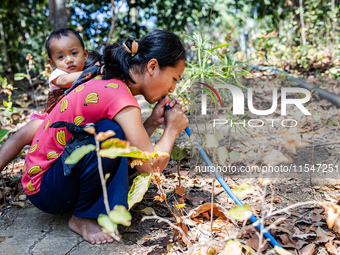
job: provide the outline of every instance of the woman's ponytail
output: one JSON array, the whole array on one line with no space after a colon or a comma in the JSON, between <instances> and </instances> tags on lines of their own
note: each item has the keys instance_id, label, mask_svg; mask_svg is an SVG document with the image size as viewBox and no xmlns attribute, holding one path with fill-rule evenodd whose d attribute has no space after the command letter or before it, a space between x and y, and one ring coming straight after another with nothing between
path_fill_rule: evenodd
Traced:
<instances>
[{"instance_id":1,"label":"woman's ponytail","mask_svg":"<svg viewBox=\"0 0 340 255\"><path fill-rule=\"evenodd\" d=\"M130 75L130 70L135 69L136 71L143 72L146 64L153 58L158 60L160 68L175 67L179 60L185 60L185 50L181 41L178 36L171 32L163 30L155 30L150 32L139 41L134 38L129 38L125 43L121 45L117 43L107 46L104 50L104 60L107 73L103 77L103 79L119 78L120 79L127 79L133 83L135 82Z\"/></svg>"}]
</instances>

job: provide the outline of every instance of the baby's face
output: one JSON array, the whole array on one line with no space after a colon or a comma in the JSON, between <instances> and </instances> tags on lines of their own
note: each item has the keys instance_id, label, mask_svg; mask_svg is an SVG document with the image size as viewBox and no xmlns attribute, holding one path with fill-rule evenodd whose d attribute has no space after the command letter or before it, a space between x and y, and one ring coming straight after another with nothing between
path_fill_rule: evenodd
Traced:
<instances>
[{"instance_id":1,"label":"baby's face","mask_svg":"<svg viewBox=\"0 0 340 255\"><path fill-rule=\"evenodd\" d=\"M84 50L78 38L72 33L68 33L68 36L62 36L58 39L53 37L50 42L51 59L49 59L49 63L55 68L57 68L69 73L77 72L82 70L85 64L85 60L87 59L88 51Z\"/></svg>"}]
</instances>

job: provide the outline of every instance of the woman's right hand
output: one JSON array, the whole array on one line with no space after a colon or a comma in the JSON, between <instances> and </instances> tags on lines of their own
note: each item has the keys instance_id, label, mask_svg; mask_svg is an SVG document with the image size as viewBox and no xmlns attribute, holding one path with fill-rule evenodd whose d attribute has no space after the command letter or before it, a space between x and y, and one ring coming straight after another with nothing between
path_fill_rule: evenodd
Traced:
<instances>
[{"instance_id":1,"label":"woman's right hand","mask_svg":"<svg viewBox=\"0 0 340 255\"><path fill-rule=\"evenodd\" d=\"M174 105L172 104L169 106L173 108L166 110L164 115L165 121L165 129L177 130L177 133L179 133L185 129L188 126L189 122L188 118L185 115L183 111L178 103L177 103Z\"/></svg>"}]
</instances>

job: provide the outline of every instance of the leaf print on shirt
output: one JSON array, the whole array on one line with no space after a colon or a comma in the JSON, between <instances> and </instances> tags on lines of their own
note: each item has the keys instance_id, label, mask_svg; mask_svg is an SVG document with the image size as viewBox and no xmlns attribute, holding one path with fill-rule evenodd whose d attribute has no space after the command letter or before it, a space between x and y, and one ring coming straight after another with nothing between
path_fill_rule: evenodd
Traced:
<instances>
[{"instance_id":1,"label":"leaf print on shirt","mask_svg":"<svg viewBox=\"0 0 340 255\"><path fill-rule=\"evenodd\" d=\"M94 92L93 92L89 94L88 94L85 99L85 104L83 105L87 106L87 104L92 103L98 103L99 101L98 94Z\"/></svg>"},{"instance_id":2,"label":"leaf print on shirt","mask_svg":"<svg viewBox=\"0 0 340 255\"><path fill-rule=\"evenodd\" d=\"M106 88L110 87L116 89L120 86L119 85L115 83L109 83L105 86Z\"/></svg>"},{"instance_id":3,"label":"leaf print on shirt","mask_svg":"<svg viewBox=\"0 0 340 255\"><path fill-rule=\"evenodd\" d=\"M65 131L63 130L59 130L56 135L56 138L59 144L64 145L66 145Z\"/></svg>"},{"instance_id":4,"label":"leaf print on shirt","mask_svg":"<svg viewBox=\"0 0 340 255\"><path fill-rule=\"evenodd\" d=\"M98 76L94 77L94 80L97 80L102 78L102 75L96 75Z\"/></svg>"},{"instance_id":5,"label":"leaf print on shirt","mask_svg":"<svg viewBox=\"0 0 340 255\"><path fill-rule=\"evenodd\" d=\"M60 111L61 113L65 111L67 109L68 105L68 100L66 99L62 101L61 104Z\"/></svg>"}]
</instances>

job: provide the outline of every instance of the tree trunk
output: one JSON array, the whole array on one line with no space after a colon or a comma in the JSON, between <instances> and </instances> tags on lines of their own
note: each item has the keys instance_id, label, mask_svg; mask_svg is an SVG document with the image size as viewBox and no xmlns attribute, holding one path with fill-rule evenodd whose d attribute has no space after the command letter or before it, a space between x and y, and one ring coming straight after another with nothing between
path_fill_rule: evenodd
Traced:
<instances>
[{"instance_id":1,"label":"tree trunk","mask_svg":"<svg viewBox=\"0 0 340 255\"><path fill-rule=\"evenodd\" d=\"M305 29L305 27L303 15L303 1L301 0L299 0L300 10L300 16L301 28L301 32L302 44L305 45L306 45Z\"/></svg>"},{"instance_id":2,"label":"tree trunk","mask_svg":"<svg viewBox=\"0 0 340 255\"><path fill-rule=\"evenodd\" d=\"M115 11L115 5L114 0L111 0L111 8L112 12L111 21L111 25L109 34L107 42L107 44L109 44L111 39L112 39L114 30L115 30L115 18L116 20Z\"/></svg>"},{"instance_id":3,"label":"tree trunk","mask_svg":"<svg viewBox=\"0 0 340 255\"><path fill-rule=\"evenodd\" d=\"M2 40L3 44L2 52L4 63L4 68L6 72L10 70L11 64L8 55L6 43L7 42L5 34L5 31L3 27L2 16L1 12L0 14L0 40Z\"/></svg>"},{"instance_id":4,"label":"tree trunk","mask_svg":"<svg viewBox=\"0 0 340 255\"><path fill-rule=\"evenodd\" d=\"M67 27L67 24L70 18L69 10L66 7L66 0L49 0L48 5L49 3L49 21L51 25L53 30L55 30L61 28Z\"/></svg>"},{"instance_id":5,"label":"tree trunk","mask_svg":"<svg viewBox=\"0 0 340 255\"><path fill-rule=\"evenodd\" d=\"M136 25L135 26L136 38L139 38L140 37L138 21L138 11L136 7L136 0L131 0L131 5L132 9L131 7L132 24Z\"/></svg>"}]
</instances>

